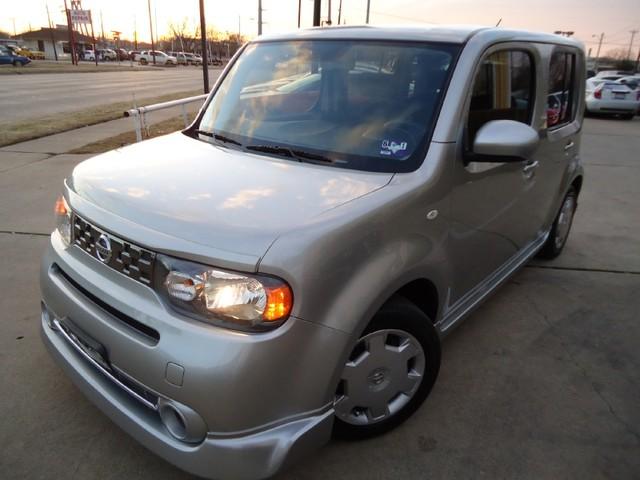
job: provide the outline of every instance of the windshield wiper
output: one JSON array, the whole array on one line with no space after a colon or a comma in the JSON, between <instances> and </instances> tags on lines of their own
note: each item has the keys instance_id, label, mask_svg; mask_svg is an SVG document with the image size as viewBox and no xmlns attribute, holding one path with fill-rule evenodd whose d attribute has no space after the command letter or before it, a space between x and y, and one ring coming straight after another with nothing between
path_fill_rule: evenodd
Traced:
<instances>
[{"instance_id":1,"label":"windshield wiper","mask_svg":"<svg viewBox=\"0 0 640 480\"><path fill-rule=\"evenodd\" d=\"M296 149L292 150L292 148L275 145L249 145L245 149L253 151L278 155L283 156L301 161L310 161L314 162L316 161L328 163L334 163L335 161L328 157L321 155Z\"/></svg>"},{"instance_id":2,"label":"windshield wiper","mask_svg":"<svg viewBox=\"0 0 640 480\"><path fill-rule=\"evenodd\" d=\"M243 145L239 142L229 137L213 132L201 130L195 130L195 133L214 138L215 139L224 143L230 143L238 146L242 146Z\"/></svg>"}]
</instances>

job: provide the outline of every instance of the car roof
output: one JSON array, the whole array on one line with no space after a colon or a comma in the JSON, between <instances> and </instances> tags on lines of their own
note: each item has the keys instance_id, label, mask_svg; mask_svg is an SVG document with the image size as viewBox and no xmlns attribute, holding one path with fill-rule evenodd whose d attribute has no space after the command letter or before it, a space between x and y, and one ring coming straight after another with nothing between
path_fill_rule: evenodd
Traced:
<instances>
[{"instance_id":1,"label":"car roof","mask_svg":"<svg viewBox=\"0 0 640 480\"><path fill-rule=\"evenodd\" d=\"M573 39L553 34L474 25L427 25L414 26L410 25L376 26L371 25L319 27L299 30L287 33L260 36L253 42L261 42L283 40L326 39L357 39L380 40L420 41L427 41L443 43L465 43L472 37L481 33L487 41L523 41L549 43L578 47L582 47L581 43Z\"/></svg>"}]
</instances>

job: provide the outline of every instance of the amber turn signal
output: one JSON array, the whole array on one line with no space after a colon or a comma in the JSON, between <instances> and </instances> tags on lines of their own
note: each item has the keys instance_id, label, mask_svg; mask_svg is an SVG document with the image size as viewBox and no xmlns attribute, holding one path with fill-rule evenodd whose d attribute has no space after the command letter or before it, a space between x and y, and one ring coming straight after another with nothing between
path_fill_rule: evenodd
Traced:
<instances>
[{"instance_id":1,"label":"amber turn signal","mask_svg":"<svg viewBox=\"0 0 640 480\"><path fill-rule=\"evenodd\" d=\"M54 207L54 211L55 215L60 216L65 215L69 212L68 211L65 200L62 196L59 196L56 201Z\"/></svg>"},{"instance_id":2,"label":"amber turn signal","mask_svg":"<svg viewBox=\"0 0 640 480\"><path fill-rule=\"evenodd\" d=\"M292 308L293 298L291 290L286 283L277 287L266 287L265 289L267 293L267 304L263 314L263 319L266 321L277 321L288 316L290 313Z\"/></svg>"}]
</instances>

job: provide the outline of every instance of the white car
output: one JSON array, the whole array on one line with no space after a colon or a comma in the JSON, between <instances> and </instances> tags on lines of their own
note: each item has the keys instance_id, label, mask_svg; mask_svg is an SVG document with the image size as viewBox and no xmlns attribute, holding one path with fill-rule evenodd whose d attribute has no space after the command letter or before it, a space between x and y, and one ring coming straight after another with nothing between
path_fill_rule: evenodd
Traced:
<instances>
[{"instance_id":1,"label":"white car","mask_svg":"<svg viewBox=\"0 0 640 480\"><path fill-rule=\"evenodd\" d=\"M83 52L82 59L86 61L95 61L95 53L91 50L87 50Z\"/></svg>"},{"instance_id":2,"label":"white car","mask_svg":"<svg viewBox=\"0 0 640 480\"><path fill-rule=\"evenodd\" d=\"M614 81L606 80L595 77L586 81L586 111L589 113L614 114L619 115L625 119L632 119L638 110L640 103L640 93L634 91L626 85Z\"/></svg>"},{"instance_id":3,"label":"white car","mask_svg":"<svg viewBox=\"0 0 640 480\"><path fill-rule=\"evenodd\" d=\"M631 76L626 76L616 80L616 83L620 83L627 86L633 90L635 91L639 91L640 89L640 76L638 75L635 75Z\"/></svg>"},{"instance_id":4,"label":"white car","mask_svg":"<svg viewBox=\"0 0 640 480\"><path fill-rule=\"evenodd\" d=\"M144 65L149 64L153 64L155 59L155 63L161 65L177 65L176 57L170 56L163 52L159 51L144 51L139 55L139 60L140 64Z\"/></svg>"}]
</instances>

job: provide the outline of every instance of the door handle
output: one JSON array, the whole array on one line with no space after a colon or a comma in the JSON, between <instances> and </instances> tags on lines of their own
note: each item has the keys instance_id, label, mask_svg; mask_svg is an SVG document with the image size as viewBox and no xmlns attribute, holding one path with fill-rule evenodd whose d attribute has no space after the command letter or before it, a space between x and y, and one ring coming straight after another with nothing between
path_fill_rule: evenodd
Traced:
<instances>
[{"instance_id":1,"label":"door handle","mask_svg":"<svg viewBox=\"0 0 640 480\"><path fill-rule=\"evenodd\" d=\"M564 147L564 150L567 151L573 148L574 148L575 144L573 141L569 141Z\"/></svg>"},{"instance_id":2,"label":"door handle","mask_svg":"<svg viewBox=\"0 0 640 480\"><path fill-rule=\"evenodd\" d=\"M539 161L536 160L532 162L528 162L523 168L523 173L527 174L528 173L532 173L539 165Z\"/></svg>"}]
</instances>

